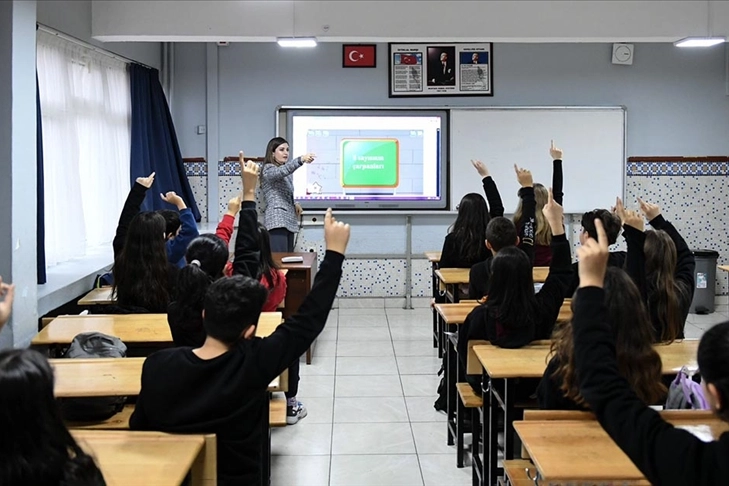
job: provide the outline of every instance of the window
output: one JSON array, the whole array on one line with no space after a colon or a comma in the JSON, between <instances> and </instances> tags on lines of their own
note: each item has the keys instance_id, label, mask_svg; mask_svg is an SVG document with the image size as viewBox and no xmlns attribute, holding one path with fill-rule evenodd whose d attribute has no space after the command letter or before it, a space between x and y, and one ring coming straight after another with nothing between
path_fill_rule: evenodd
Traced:
<instances>
[{"instance_id":1,"label":"window","mask_svg":"<svg viewBox=\"0 0 729 486\"><path fill-rule=\"evenodd\" d=\"M130 186L131 96L126 63L45 32L37 31L37 65L43 132L45 206L45 247L47 266L53 265L90 254L111 243L122 206Z\"/></svg>"}]
</instances>

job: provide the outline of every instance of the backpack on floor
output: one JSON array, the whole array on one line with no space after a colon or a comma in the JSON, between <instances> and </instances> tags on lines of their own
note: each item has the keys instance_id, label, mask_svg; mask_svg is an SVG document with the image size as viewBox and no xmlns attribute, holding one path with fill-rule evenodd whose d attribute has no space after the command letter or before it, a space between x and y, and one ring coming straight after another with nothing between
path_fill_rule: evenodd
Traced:
<instances>
[{"instance_id":1,"label":"backpack on floor","mask_svg":"<svg viewBox=\"0 0 729 486\"><path fill-rule=\"evenodd\" d=\"M692 379L687 367L683 367L672 382L669 388L665 409L685 409L708 410L709 408L702 389L701 385Z\"/></svg>"},{"instance_id":2,"label":"backpack on floor","mask_svg":"<svg viewBox=\"0 0 729 486\"><path fill-rule=\"evenodd\" d=\"M106 420L122 410L126 401L126 397L115 397L73 398L63 398L59 400L63 418L68 421L99 421ZM127 347L119 338L95 332L77 334L62 358L75 359L104 358L126 358Z\"/></svg>"}]
</instances>

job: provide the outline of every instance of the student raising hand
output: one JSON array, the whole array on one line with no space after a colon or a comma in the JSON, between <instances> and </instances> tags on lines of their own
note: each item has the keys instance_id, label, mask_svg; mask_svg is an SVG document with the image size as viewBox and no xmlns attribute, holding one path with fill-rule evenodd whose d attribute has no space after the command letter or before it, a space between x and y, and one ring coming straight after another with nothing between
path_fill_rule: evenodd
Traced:
<instances>
[{"instance_id":1,"label":"student raising hand","mask_svg":"<svg viewBox=\"0 0 729 486\"><path fill-rule=\"evenodd\" d=\"M243 152L240 152L241 173L243 185L243 201L255 201L255 193L260 171L260 166L256 163L252 161L243 161Z\"/></svg>"},{"instance_id":2,"label":"student raising hand","mask_svg":"<svg viewBox=\"0 0 729 486\"><path fill-rule=\"evenodd\" d=\"M551 144L549 152L552 159L555 160L561 160L563 156L563 151L559 148L555 146L554 140L551 140Z\"/></svg>"},{"instance_id":3,"label":"student raising hand","mask_svg":"<svg viewBox=\"0 0 729 486\"><path fill-rule=\"evenodd\" d=\"M350 236L350 228L349 224L345 224L336 220L332 213L332 209L330 208L326 211L324 227L325 238L327 250L334 251L341 254L345 254L346 249Z\"/></svg>"},{"instance_id":4,"label":"student raising hand","mask_svg":"<svg viewBox=\"0 0 729 486\"><path fill-rule=\"evenodd\" d=\"M187 207L183 199L173 191L171 191L164 194L160 194L162 200L177 207L179 211L180 210L188 208Z\"/></svg>"},{"instance_id":5,"label":"student raising hand","mask_svg":"<svg viewBox=\"0 0 729 486\"><path fill-rule=\"evenodd\" d=\"M137 177L136 182L148 189L151 187L154 181L155 176L156 172L152 172L149 176L145 177Z\"/></svg>"},{"instance_id":6,"label":"student raising hand","mask_svg":"<svg viewBox=\"0 0 729 486\"><path fill-rule=\"evenodd\" d=\"M479 160L475 160L471 159L471 162L473 166L477 171L479 175L483 178L487 177L490 175L488 170L485 164Z\"/></svg>"},{"instance_id":7,"label":"student raising hand","mask_svg":"<svg viewBox=\"0 0 729 486\"><path fill-rule=\"evenodd\" d=\"M579 288L590 287L598 287L602 288L606 271L609 254L608 245L608 239L601 220L595 219L595 226L598 238L597 241L590 237L581 245L577 248L577 255L580 262L578 268L580 281Z\"/></svg>"},{"instance_id":8,"label":"student raising hand","mask_svg":"<svg viewBox=\"0 0 729 486\"><path fill-rule=\"evenodd\" d=\"M661 214L660 206L647 202L645 202L639 198L638 199L639 204L641 210L647 219L651 221Z\"/></svg>"},{"instance_id":9,"label":"student raising hand","mask_svg":"<svg viewBox=\"0 0 729 486\"><path fill-rule=\"evenodd\" d=\"M563 223L564 217L564 212L562 206L555 201L553 195L551 188L548 194L548 201L543 208L543 213L550 226L553 236L564 234L564 227Z\"/></svg>"},{"instance_id":10,"label":"student raising hand","mask_svg":"<svg viewBox=\"0 0 729 486\"><path fill-rule=\"evenodd\" d=\"M227 214L235 217L241 209L241 196L237 195L229 200L227 206Z\"/></svg>"},{"instance_id":11,"label":"student raising hand","mask_svg":"<svg viewBox=\"0 0 729 486\"><path fill-rule=\"evenodd\" d=\"M533 178L531 172L528 170L523 168L519 168L517 164L514 164L514 168L516 173L517 179L521 187L533 187L534 183L533 182Z\"/></svg>"},{"instance_id":12,"label":"student raising hand","mask_svg":"<svg viewBox=\"0 0 729 486\"><path fill-rule=\"evenodd\" d=\"M8 321L11 313L14 297L15 285L7 284L2 281L2 277L0 275L0 328Z\"/></svg>"}]
</instances>

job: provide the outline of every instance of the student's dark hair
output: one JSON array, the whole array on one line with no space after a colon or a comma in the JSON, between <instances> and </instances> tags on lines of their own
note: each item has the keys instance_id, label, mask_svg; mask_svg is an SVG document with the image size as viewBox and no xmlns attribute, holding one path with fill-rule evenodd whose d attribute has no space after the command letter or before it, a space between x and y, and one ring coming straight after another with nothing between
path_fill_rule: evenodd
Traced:
<instances>
[{"instance_id":1,"label":"student's dark hair","mask_svg":"<svg viewBox=\"0 0 729 486\"><path fill-rule=\"evenodd\" d=\"M597 232L594 221L596 219L600 219L602 223L608 238L608 244L611 245L615 244L622 228L620 218L616 215L605 209L594 209L583 214L582 217L581 224L583 231L587 233L592 239L597 240Z\"/></svg>"},{"instance_id":2,"label":"student's dark hair","mask_svg":"<svg viewBox=\"0 0 729 486\"><path fill-rule=\"evenodd\" d=\"M269 233L265 226L259 223L258 228L259 245L260 251L259 279L264 278L267 283L269 288L273 288L274 284L274 274L278 271L279 266L273 258L271 248Z\"/></svg>"},{"instance_id":3,"label":"student's dark hair","mask_svg":"<svg viewBox=\"0 0 729 486\"><path fill-rule=\"evenodd\" d=\"M192 240L187 249L185 257L187 265L181 269L178 275L174 299L184 314L199 317L203 308L205 295L210 284L223 276L223 271L229 256L228 247L222 238L213 234L203 234Z\"/></svg>"},{"instance_id":4,"label":"student's dark hair","mask_svg":"<svg viewBox=\"0 0 729 486\"><path fill-rule=\"evenodd\" d=\"M25 349L0 351L0 438L0 485L65 485L96 486L106 484L93 459L80 448L65 426L53 394L54 382L53 372L47 359L37 351Z\"/></svg>"},{"instance_id":5,"label":"student's dark hair","mask_svg":"<svg viewBox=\"0 0 729 486\"><path fill-rule=\"evenodd\" d=\"M163 217L155 212L141 212L134 217L129 226L122 252L116 258L113 269L114 284L113 291L120 306L132 306L144 308L150 312L165 312L170 299L169 289L167 254L165 244L165 222Z\"/></svg>"},{"instance_id":6,"label":"student's dark hair","mask_svg":"<svg viewBox=\"0 0 729 486\"><path fill-rule=\"evenodd\" d=\"M653 326L662 330L658 340L662 342L672 342L681 334L684 324L682 317L680 305L682 295L687 293L687 289L677 283L674 276L677 263L677 251L674 243L670 236L664 230L652 230L645 233L644 251L645 257L645 267L648 295L648 305L657 321ZM684 300L688 300L685 295L683 295Z\"/></svg>"},{"instance_id":7,"label":"student's dark hair","mask_svg":"<svg viewBox=\"0 0 729 486\"><path fill-rule=\"evenodd\" d=\"M174 235L180 227L181 223L180 219L179 212L174 210L163 209L155 211L164 217L165 223L165 234L167 238Z\"/></svg>"},{"instance_id":8,"label":"student's dark hair","mask_svg":"<svg viewBox=\"0 0 729 486\"><path fill-rule=\"evenodd\" d=\"M713 384L716 388L721 402L716 414L723 420L729 422L729 321L713 326L703 334L697 352L697 360L702 379L709 384Z\"/></svg>"},{"instance_id":9,"label":"student's dark hair","mask_svg":"<svg viewBox=\"0 0 729 486\"><path fill-rule=\"evenodd\" d=\"M264 159L264 164L272 163L274 164L276 163L274 155L275 150L282 144L288 144L287 140L281 137L274 137L268 142Z\"/></svg>"},{"instance_id":10,"label":"student's dark hair","mask_svg":"<svg viewBox=\"0 0 729 486\"><path fill-rule=\"evenodd\" d=\"M458 253L461 258L471 261L477 261L484 251L486 235L486 228L490 219L487 203L481 194L474 193L469 193L462 198L458 206L458 214L456 220L451 227L449 232L453 233L458 243Z\"/></svg>"},{"instance_id":11,"label":"student's dark hair","mask_svg":"<svg viewBox=\"0 0 729 486\"><path fill-rule=\"evenodd\" d=\"M656 404L664 400L667 390L662 381L662 363L660 357L653 347L653 327L644 302L636 285L625 271L616 267L608 267L604 281L605 299L610 327L615 340L616 356L620 375L627 380L633 390L642 401L648 405ZM566 397L576 403L587 406L580 392L574 358L574 343L572 326L570 321L556 328L552 338L551 353L558 358L560 365L553 376L561 383L561 389Z\"/></svg>"},{"instance_id":12,"label":"student's dark hair","mask_svg":"<svg viewBox=\"0 0 729 486\"><path fill-rule=\"evenodd\" d=\"M491 262L491 273L487 304L489 308L489 313L509 332L521 330L534 330L537 305L534 289L532 267L531 263L524 251L514 246L508 246L501 249L493 258Z\"/></svg>"},{"instance_id":13,"label":"student's dark hair","mask_svg":"<svg viewBox=\"0 0 729 486\"><path fill-rule=\"evenodd\" d=\"M515 246L517 241L517 232L515 224L510 219L503 217L494 217L488 224L486 228L486 239L495 253L508 246Z\"/></svg>"},{"instance_id":14,"label":"student's dark hair","mask_svg":"<svg viewBox=\"0 0 729 486\"><path fill-rule=\"evenodd\" d=\"M207 335L227 344L235 344L247 328L252 325L256 325L268 296L268 290L258 281L240 274L232 277L222 278L211 284L205 296L204 311L205 309L204 325Z\"/></svg>"}]
</instances>

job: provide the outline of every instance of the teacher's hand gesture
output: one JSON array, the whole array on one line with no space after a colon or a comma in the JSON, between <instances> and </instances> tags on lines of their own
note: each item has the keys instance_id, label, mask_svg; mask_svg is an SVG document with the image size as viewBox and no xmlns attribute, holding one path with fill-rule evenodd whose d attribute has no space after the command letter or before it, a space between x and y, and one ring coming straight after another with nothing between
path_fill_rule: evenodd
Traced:
<instances>
[{"instance_id":1,"label":"teacher's hand gesture","mask_svg":"<svg viewBox=\"0 0 729 486\"><path fill-rule=\"evenodd\" d=\"M300 157L303 163L310 163L314 161L316 157L316 155L312 153L308 153Z\"/></svg>"}]
</instances>

